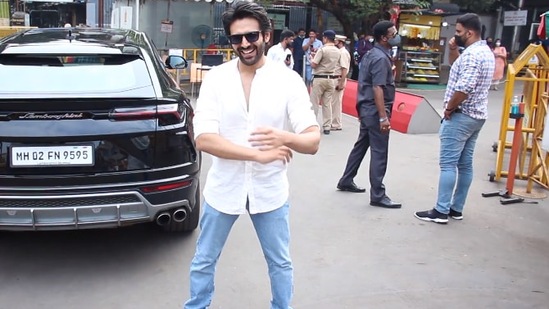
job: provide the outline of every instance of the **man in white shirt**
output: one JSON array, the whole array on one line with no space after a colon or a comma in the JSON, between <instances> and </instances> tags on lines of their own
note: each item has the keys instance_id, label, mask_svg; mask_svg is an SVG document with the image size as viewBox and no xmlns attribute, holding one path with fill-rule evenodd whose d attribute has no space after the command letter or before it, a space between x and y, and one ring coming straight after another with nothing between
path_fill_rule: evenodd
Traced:
<instances>
[{"instance_id":1,"label":"man in white shirt","mask_svg":"<svg viewBox=\"0 0 549 309\"><path fill-rule=\"evenodd\" d=\"M299 75L285 67L267 60L264 47L270 38L270 20L264 8L253 2L241 1L229 8L222 16L225 31L238 58L213 68L203 81L193 121L197 149L212 155L212 162L203 191L204 201L196 252L190 268L190 298L185 304L184 309L203 309L209 307L214 291L214 277L216 265L230 231L239 215L249 213L266 260L270 278L272 297L270 309L289 309L293 291L293 268L289 250L290 241L287 167L294 151L307 154L315 154L318 150L320 139L319 128L309 100L308 92ZM239 293L243 304L247 296ZM285 127L290 127L292 132L286 131Z\"/></svg>"},{"instance_id":2,"label":"man in white shirt","mask_svg":"<svg viewBox=\"0 0 549 309\"><path fill-rule=\"evenodd\" d=\"M351 61L351 57L349 52L345 46L347 37L342 35L335 35L335 41L336 47L338 47L341 52L341 56L338 64L336 67L335 75L339 75L338 82L335 89L335 94L331 97L333 98L332 111L332 119L331 130L342 130L342 102L343 96Z\"/></svg>"},{"instance_id":3,"label":"man in white shirt","mask_svg":"<svg viewBox=\"0 0 549 309\"><path fill-rule=\"evenodd\" d=\"M267 53L267 58L268 58L278 63L282 63L288 67L288 68L293 69L294 61L291 50L289 47L293 45L294 37L295 39L295 34L293 31L286 29L281 32L280 38L280 42L270 48Z\"/></svg>"}]
</instances>

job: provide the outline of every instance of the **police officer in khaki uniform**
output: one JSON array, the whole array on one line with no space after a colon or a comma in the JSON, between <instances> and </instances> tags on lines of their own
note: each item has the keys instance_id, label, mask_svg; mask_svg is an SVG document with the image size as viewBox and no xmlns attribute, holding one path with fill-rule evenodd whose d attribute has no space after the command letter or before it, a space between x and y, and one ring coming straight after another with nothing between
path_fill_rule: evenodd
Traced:
<instances>
[{"instance_id":1,"label":"police officer in khaki uniform","mask_svg":"<svg viewBox=\"0 0 549 309\"><path fill-rule=\"evenodd\" d=\"M332 108L333 98L335 94L335 89L340 75L335 74L341 55L340 49L336 47L334 42L336 34L334 30L325 30L322 39L324 45L319 49L314 57L311 61L311 66L313 70L313 82L310 97L315 113L318 117L319 104L322 104L322 125L324 134L330 134L330 130L332 125Z\"/></svg>"},{"instance_id":2,"label":"police officer in khaki uniform","mask_svg":"<svg viewBox=\"0 0 549 309\"><path fill-rule=\"evenodd\" d=\"M351 57L349 52L345 46L346 41L348 37L341 35L336 35L335 39L335 43L341 52L341 56L335 71L336 75L340 75L341 76L336 84L335 93L333 97L332 110L332 119L331 130L342 130L342 102L344 90L346 86L347 76L350 67L351 61Z\"/></svg>"}]
</instances>

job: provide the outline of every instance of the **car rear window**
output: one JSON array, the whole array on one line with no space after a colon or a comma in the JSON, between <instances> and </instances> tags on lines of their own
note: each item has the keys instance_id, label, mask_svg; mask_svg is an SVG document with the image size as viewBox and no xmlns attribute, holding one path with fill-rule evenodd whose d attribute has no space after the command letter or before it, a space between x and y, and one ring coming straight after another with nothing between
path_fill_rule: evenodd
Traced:
<instances>
[{"instance_id":1,"label":"car rear window","mask_svg":"<svg viewBox=\"0 0 549 309\"><path fill-rule=\"evenodd\" d=\"M31 55L5 54L0 56L0 95L14 95L18 97L29 95L39 95L48 96L78 94L83 96L112 95L116 94L127 97L150 97L154 96L151 80L145 62L137 55L87 55L83 54L73 55Z\"/></svg>"}]
</instances>

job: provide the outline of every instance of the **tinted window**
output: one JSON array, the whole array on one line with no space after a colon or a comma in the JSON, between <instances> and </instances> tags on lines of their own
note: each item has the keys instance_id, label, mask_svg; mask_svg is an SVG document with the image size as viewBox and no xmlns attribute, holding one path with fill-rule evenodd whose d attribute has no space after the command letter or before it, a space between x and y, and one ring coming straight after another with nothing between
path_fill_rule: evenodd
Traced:
<instances>
[{"instance_id":1,"label":"tinted window","mask_svg":"<svg viewBox=\"0 0 549 309\"><path fill-rule=\"evenodd\" d=\"M148 71L145 62L137 55L41 55L21 55L5 54L0 56L0 95L14 95L18 97L26 95L36 95L40 94L46 97L61 95L77 94L85 96L117 95L128 97L153 97L154 93Z\"/></svg>"}]
</instances>

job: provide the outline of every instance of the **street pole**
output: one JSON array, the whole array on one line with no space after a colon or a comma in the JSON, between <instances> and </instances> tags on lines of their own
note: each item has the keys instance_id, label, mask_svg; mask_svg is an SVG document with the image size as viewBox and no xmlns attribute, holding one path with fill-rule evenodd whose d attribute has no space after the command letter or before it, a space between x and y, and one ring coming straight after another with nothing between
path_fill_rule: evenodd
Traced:
<instances>
[{"instance_id":1,"label":"street pole","mask_svg":"<svg viewBox=\"0 0 549 309\"><path fill-rule=\"evenodd\" d=\"M135 30L139 30L139 24L140 8L140 0L136 0L136 15ZM523 0L519 0L521 1Z\"/></svg>"},{"instance_id":2,"label":"street pole","mask_svg":"<svg viewBox=\"0 0 549 309\"><path fill-rule=\"evenodd\" d=\"M98 27L100 28L104 27L104 0L98 0L98 9L97 7L98 13Z\"/></svg>"},{"instance_id":3,"label":"street pole","mask_svg":"<svg viewBox=\"0 0 549 309\"><path fill-rule=\"evenodd\" d=\"M519 34L519 27L521 26L514 26L513 32L512 47L512 54L514 59L514 55L518 54L518 50L519 46L518 45L517 38ZM519 11L523 9L522 8L524 0L518 0L518 9Z\"/></svg>"},{"instance_id":4,"label":"street pole","mask_svg":"<svg viewBox=\"0 0 549 309\"><path fill-rule=\"evenodd\" d=\"M503 26L502 27L503 22L500 20L502 20L503 10L501 6L497 9L497 14L498 14L497 18L496 27L494 38L494 39L503 37L502 36Z\"/></svg>"}]
</instances>

